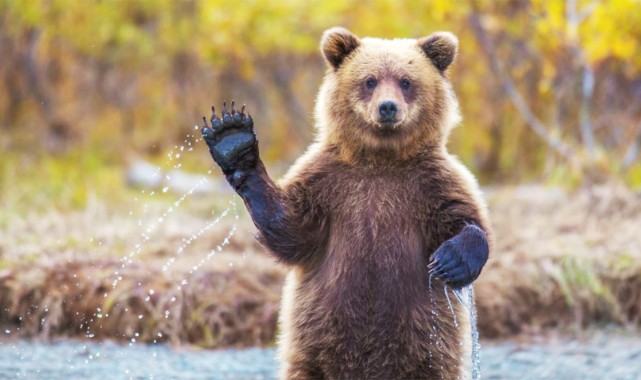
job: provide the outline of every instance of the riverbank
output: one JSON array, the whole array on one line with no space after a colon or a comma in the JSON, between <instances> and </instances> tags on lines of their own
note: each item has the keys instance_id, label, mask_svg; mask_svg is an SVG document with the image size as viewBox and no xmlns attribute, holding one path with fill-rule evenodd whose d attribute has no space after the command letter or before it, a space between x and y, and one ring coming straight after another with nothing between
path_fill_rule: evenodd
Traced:
<instances>
[{"instance_id":1,"label":"riverbank","mask_svg":"<svg viewBox=\"0 0 641 380\"><path fill-rule=\"evenodd\" d=\"M206 199L184 198L173 199L166 193L138 200L139 209L115 210L96 200L83 211L62 214L53 210L29 214L5 213L0 222L0 328L14 337L50 340L62 337L195 345L208 348L271 346L274 341L281 289L285 268L274 261L254 239L252 225L241 204L236 205L229 194ZM523 334L535 335L550 331L569 329L579 331L588 327L607 324L628 327L641 326L641 240L637 232L641 222L641 194L617 186L603 186L569 192L561 189L535 186L485 189L497 238L494 252L475 286L481 338L503 338Z\"/></svg>"}]
</instances>

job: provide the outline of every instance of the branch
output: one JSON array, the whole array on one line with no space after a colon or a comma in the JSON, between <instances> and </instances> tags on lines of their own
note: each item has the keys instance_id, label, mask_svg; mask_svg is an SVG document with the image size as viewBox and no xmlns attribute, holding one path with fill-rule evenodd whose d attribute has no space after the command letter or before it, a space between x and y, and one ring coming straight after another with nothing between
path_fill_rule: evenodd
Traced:
<instances>
[{"instance_id":1,"label":"branch","mask_svg":"<svg viewBox=\"0 0 641 380\"><path fill-rule=\"evenodd\" d=\"M637 159L639 152L641 148L641 121L636 125L635 137L629 148L627 150L622 162L623 169L627 169L633 164L634 164Z\"/></svg>"},{"instance_id":2,"label":"branch","mask_svg":"<svg viewBox=\"0 0 641 380\"><path fill-rule=\"evenodd\" d=\"M512 80L506 73L501 63L498 59L493 41L481 24L479 16L477 12L472 12L470 19L473 31L486 54L490 62L490 66L493 73L499 78L504 91L522 116L529 128L543 140L551 148L568 161L572 161L574 156L573 150L565 143L556 136L549 132L544 123L538 118L534 114Z\"/></svg>"},{"instance_id":3,"label":"branch","mask_svg":"<svg viewBox=\"0 0 641 380\"><path fill-rule=\"evenodd\" d=\"M37 46L40 40L42 33L39 29L29 29L27 36L27 46L25 50L23 58L24 66L26 70L27 78L29 85L38 104L42 110L46 119L51 120L54 108L51 102L51 98L48 93L41 74L41 70L38 66L36 54Z\"/></svg>"},{"instance_id":4,"label":"branch","mask_svg":"<svg viewBox=\"0 0 641 380\"><path fill-rule=\"evenodd\" d=\"M578 29L582 16L577 13L577 0L567 0L566 5L567 33L570 44L570 51L574 58L579 61L582 69L582 92L580 114L580 128L582 141L586 148L590 160L594 157L596 143L592 124L590 118L590 105L593 93L594 85L594 70L588 62L582 49L578 42L579 36Z\"/></svg>"}]
</instances>

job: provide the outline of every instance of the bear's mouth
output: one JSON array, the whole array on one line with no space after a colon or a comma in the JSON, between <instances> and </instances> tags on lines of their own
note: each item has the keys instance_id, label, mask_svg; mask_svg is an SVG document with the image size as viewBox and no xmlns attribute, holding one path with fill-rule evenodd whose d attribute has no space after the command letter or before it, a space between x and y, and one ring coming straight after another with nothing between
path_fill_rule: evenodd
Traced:
<instances>
[{"instance_id":1,"label":"bear's mouth","mask_svg":"<svg viewBox=\"0 0 641 380\"><path fill-rule=\"evenodd\" d=\"M397 121L380 121L375 124L375 125L378 132L384 135L388 135L394 133L398 128L401 122Z\"/></svg>"}]
</instances>

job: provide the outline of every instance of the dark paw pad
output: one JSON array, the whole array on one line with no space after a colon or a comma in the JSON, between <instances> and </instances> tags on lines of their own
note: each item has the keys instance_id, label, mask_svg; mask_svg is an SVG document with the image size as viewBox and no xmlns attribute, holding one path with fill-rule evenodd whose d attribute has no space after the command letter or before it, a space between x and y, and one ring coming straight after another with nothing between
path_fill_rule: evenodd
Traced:
<instances>
[{"instance_id":1,"label":"dark paw pad","mask_svg":"<svg viewBox=\"0 0 641 380\"><path fill-rule=\"evenodd\" d=\"M252 134L244 133L238 133L229 135L221 139L214 147L213 152L216 156L216 161L225 162L229 162L240 152L242 152L251 147L254 143L255 139Z\"/></svg>"},{"instance_id":2,"label":"dark paw pad","mask_svg":"<svg viewBox=\"0 0 641 380\"><path fill-rule=\"evenodd\" d=\"M201 131L204 139L208 146L213 159L221 168L225 174L230 174L239 169L247 169L255 167L258 157L258 152L256 136L253 127L253 121L249 114L245 114L245 106L238 112L235 107L235 103L232 100L231 112L227 112L226 103L223 103L223 110L220 118L216 115L214 106L212 107L211 128L207 124L207 120L203 117L204 121L204 125Z\"/></svg>"},{"instance_id":3,"label":"dark paw pad","mask_svg":"<svg viewBox=\"0 0 641 380\"><path fill-rule=\"evenodd\" d=\"M489 252L489 247L485 234L481 229L474 225L467 225L459 234L442 244L432 256L429 266L430 275L434 275L444 281L453 288L461 288L472 283L479 275L488 258Z\"/></svg>"}]
</instances>

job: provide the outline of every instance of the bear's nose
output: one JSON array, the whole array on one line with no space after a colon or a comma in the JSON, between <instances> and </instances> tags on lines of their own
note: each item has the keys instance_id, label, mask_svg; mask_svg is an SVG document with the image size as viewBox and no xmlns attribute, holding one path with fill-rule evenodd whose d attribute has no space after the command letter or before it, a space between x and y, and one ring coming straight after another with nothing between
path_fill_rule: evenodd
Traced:
<instances>
[{"instance_id":1,"label":"bear's nose","mask_svg":"<svg viewBox=\"0 0 641 380\"><path fill-rule=\"evenodd\" d=\"M397 105L392 101L384 101L379 104L379 113L381 117L382 121L393 121L396 115L397 111Z\"/></svg>"}]
</instances>

